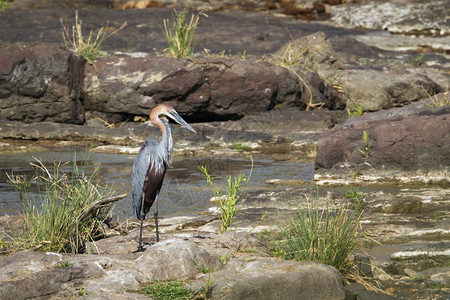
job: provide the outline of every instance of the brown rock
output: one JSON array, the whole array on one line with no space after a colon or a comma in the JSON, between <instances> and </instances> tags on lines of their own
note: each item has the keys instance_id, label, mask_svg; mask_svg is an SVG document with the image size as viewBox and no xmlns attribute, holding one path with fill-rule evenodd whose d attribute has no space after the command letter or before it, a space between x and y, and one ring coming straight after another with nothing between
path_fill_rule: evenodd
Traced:
<instances>
[{"instance_id":1,"label":"brown rock","mask_svg":"<svg viewBox=\"0 0 450 300\"><path fill-rule=\"evenodd\" d=\"M42 44L17 46L3 44L0 48L0 108L0 119L28 122L48 121L80 124L84 122L84 111L80 101L80 97L84 62L75 54L60 47Z\"/></svg>"},{"instance_id":2,"label":"brown rock","mask_svg":"<svg viewBox=\"0 0 450 300\"><path fill-rule=\"evenodd\" d=\"M109 57L99 60L95 68L87 67L83 94L84 104L87 110L102 112L112 114L130 114L147 116L149 109L155 105L163 102L173 106L184 117L188 120L195 117L195 121L210 120L223 120L231 118L237 118L283 106L302 106L299 89L300 84L296 76L285 69L262 62L242 61L242 60L206 58L191 60L147 56L142 58L118 57Z\"/></svg>"},{"instance_id":3,"label":"brown rock","mask_svg":"<svg viewBox=\"0 0 450 300\"><path fill-rule=\"evenodd\" d=\"M324 132L317 145L316 168L329 168L347 165L357 165L365 162L364 155L360 152L364 150L363 131L367 131L371 143L371 147L367 162L373 167L377 168L392 167L407 170L422 169L426 170L433 169L441 169L450 166L450 138L448 134L450 130L450 107L431 108L423 107L418 103L401 108L395 108L348 119L345 123L336 128Z\"/></svg>"}]
</instances>

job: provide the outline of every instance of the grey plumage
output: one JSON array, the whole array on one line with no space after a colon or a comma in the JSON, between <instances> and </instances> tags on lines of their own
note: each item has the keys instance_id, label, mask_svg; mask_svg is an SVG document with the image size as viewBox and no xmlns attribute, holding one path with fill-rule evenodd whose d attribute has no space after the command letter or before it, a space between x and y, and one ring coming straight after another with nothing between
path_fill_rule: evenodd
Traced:
<instances>
[{"instance_id":1,"label":"grey plumage","mask_svg":"<svg viewBox=\"0 0 450 300\"><path fill-rule=\"evenodd\" d=\"M147 139L141 147L133 165L132 178L132 187L133 209L134 216L141 220L139 243L137 251L144 251L142 244L142 229L143 221L151 207L153 206L156 231L156 240L159 241L158 224L158 216L157 199L162 185L166 170L170 165L170 161L173 145L171 130L166 118L160 118L161 115L172 119L189 130L196 132L193 128L181 118L173 108L167 105L160 104L151 111L150 115L150 119L152 123L160 128L162 132L162 138L160 143L153 139Z\"/></svg>"}]
</instances>

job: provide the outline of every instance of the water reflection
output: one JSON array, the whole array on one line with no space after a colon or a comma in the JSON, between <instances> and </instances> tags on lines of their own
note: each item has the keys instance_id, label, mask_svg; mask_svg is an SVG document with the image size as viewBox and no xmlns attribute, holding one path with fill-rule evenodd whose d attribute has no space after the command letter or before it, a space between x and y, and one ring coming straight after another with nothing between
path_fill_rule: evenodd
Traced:
<instances>
[{"instance_id":1,"label":"water reflection","mask_svg":"<svg viewBox=\"0 0 450 300\"><path fill-rule=\"evenodd\" d=\"M114 214L122 219L132 216L131 199L131 173L135 155L103 154L94 154L79 152L75 156L73 152L41 152L39 153L0 154L0 214L12 214L17 213L20 207L19 197L12 186L8 181L6 174L12 172L17 175L22 175L30 177L34 174L29 162L35 162L34 157L38 158L46 166L51 168L54 161L69 161L76 160L78 164L86 163L88 173L92 173L97 167L100 181L107 184L118 194L127 193L127 197L117 202L114 209ZM172 167L167 173L160 195L160 203L159 207L161 216L186 215L192 215L211 207L209 200L213 192L210 187L205 186L205 181L198 169L198 165L208 165L211 174L222 177L222 181L217 181L224 183L228 174L235 175L239 172L248 173L251 167L251 161L246 158L208 158L204 159L194 158L175 158L172 162ZM307 181L313 181L314 167L313 163L281 162L265 158L254 158L254 171L248 189L265 189L271 187L264 182L268 179L276 178L285 179L299 179ZM70 164L65 167L64 171L70 171ZM37 193L37 187L32 191Z\"/></svg>"}]
</instances>

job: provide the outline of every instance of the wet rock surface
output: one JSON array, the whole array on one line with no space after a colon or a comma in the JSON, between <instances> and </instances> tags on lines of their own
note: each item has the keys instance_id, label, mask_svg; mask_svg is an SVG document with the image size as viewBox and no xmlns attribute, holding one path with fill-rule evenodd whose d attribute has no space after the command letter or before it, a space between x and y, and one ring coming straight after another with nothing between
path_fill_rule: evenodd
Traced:
<instances>
[{"instance_id":1,"label":"wet rock surface","mask_svg":"<svg viewBox=\"0 0 450 300\"><path fill-rule=\"evenodd\" d=\"M30 252L21 252L8 256L0 255L0 265L3 269L0 286L5 296L14 295L19 298L27 296L76 297L81 286L86 297L94 298L106 295L116 295L125 299L139 297L138 290L156 280L183 279L186 285L194 290L200 290L208 280L214 284L209 294L212 298L241 299L249 294L259 299L280 299L289 294L310 298L352 299L350 295L393 298L360 287L354 291L334 268L317 263L285 261L269 257L268 245L260 235L276 231L298 214L297 209L303 207L308 196L311 192L311 187L295 187L279 189L275 186L271 191L252 191L245 194L234 222L228 233L218 234L220 222L215 215L210 213L189 217L164 218L160 220L161 241L156 244L152 218L144 222L144 240L146 252L132 253L136 248L139 234L138 222L128 221L113 229L107 229L107 238L92 243L87 248L89 254L77 255ZM450 234L447 226L450 219L448 197L445 189L433 187L419 191L405 185L401 192L391 192L383 187L362 193L364 210L361 227L367 237L362 241L368 254L356 252L353 259L361 264L360 269L371 280L376 280L383 291L397 295L397 299L446 299L448 295L448 241ZM352 205L353 200L345 197L346 189L319 188L316 193L317 203L339 205ZM56 269L55 265L67 260L71 265L62 269ZM44 274L50 279L35 282L36 276ZM200 272L199 266L211 271L206 274ZM407 208L401 203L409 203Z\"/></svg>"}]
</instances>

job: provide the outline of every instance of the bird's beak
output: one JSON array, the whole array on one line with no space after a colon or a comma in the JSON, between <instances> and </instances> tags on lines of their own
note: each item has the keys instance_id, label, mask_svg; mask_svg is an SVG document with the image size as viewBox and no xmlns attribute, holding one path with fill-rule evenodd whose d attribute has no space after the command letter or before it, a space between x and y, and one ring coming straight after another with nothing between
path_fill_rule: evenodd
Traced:
<instances>
[{"instance_id":1,"label":"bird's beak","mask_svg":"<svg viewBox=\"0 0 450 300\"><path fill-rule=\"evenodd\" d=\"M197 132L183 119L181 117L176 111L172 111L171 113L167 113L166 115L182 126L195 133Z\"/></svg>"}]
</instances>

